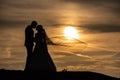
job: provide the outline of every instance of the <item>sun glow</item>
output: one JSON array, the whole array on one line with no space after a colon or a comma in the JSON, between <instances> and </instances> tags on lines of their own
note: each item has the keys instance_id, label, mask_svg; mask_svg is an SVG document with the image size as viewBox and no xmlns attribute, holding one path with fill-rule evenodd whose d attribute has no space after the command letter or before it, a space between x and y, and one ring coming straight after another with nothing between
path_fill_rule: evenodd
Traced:
<instances>
[{"instance_id":1,"label":"sun glow","mask_svg":"<svg viewBox=\"0 0 120 80\"><path fill-rule=\"evenodd\" d=\"M67 39L71 40L72 39L78 39L79 37L77 30L73 27L71 26L69 26L65 28L64 31L64 35Z\"/></svg>"}]
</instances>

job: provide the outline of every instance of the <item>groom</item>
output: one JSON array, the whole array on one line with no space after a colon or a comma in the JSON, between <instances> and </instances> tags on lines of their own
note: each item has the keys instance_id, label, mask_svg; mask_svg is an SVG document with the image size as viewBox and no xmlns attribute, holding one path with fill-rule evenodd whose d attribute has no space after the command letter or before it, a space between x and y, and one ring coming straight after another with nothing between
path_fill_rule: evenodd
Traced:
<instances>
[{"instance_id":1,"label":"groom","mask_svg":"<svg viewBox=\"0 0 120 80\"><path fill-rule=\"evenodd\" d=\"M25 67L25 71L30 71L31 69L31 65L30 67L31 63L31 59L33 51L34 41L34 33L33 29L36 28L37 24L37 22L36 21L32 21L30 26L29 24L25 29L25 42L24 46L26 47L27 53L27 58Z\"/></svg>"}]
</instances>

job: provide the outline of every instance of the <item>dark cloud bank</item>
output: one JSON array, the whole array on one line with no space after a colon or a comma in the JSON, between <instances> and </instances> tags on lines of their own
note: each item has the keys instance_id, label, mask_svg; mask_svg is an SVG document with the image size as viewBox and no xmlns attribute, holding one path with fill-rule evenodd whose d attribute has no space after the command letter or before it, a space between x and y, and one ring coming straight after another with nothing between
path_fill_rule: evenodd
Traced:
<instances>
[{"instance_id":1,"label":"dark cloud bank","mask_svg":"<svg viewBox=\"0 0 120 80\"><path fill-rule=\"evenodd\" d=\"M102 24L91 24L89 25L83 26L82 28L86 29L91 32L120 32L120 26L116 25Z\"/></svg>"},{"instance_id":2,"label":"dark cloud bank","mask_svg":"<svg viewBox=\"0 0 120 80\"><path fill-rule=\"evenodd\" d=\"M31 22L26 16L27 16L28 15L24 16L25 12L20 12L23 10L27 11L27 9L31 9L34 10L38 9L42 10L47 9L46 11L47 13L47 10L52 10L53 7L58 5L62 4L62 2L66 4L70 3L74 3L78 5L83 5L89 9L94 8L101 8L103 12L104 10L102 9L109 10L104 13L108 13L112 13L113 16L115 16L115 18L111 18L109 19L113 19L114 22L117 22L115 23L111 22L108 23L110 24L100 24L100 22L96 23L84 24L86 25L80 26L79 24L77 25L73 25L76 26L82 27L82 28L91 32L120 32L120 26L119 22L120 14L119 16L120 12L120 4L119 6L120 0L60 0L60 1L58 0L49 2L45 0L44 2L44 0L38 1L40 0L35 0L33 3L32 0L28 2L28 0L22 1L12 1L8 0L4 1L0 1L1 3L0 7L0 11L3 11L1 10L6 9L7 13L9 14L6 14L6 12L1 12L0 15L1 16L0 21L0 28L3 27L9 28L10 26L14 26L16 27L18 25L24 26ZM51 26L56 27L55 23L56 24L59 24L59 25L56 26L63 25L65 24L60 24L59 23L55 21L58 21L53 19L53 17L58 14L56 14L53 12L51 12L55 14L47 14L45 15L43 11L44 16L48 15L50 16L49 19L47 18L44 20L43 21L49 22ZM11 9L10 11L11 7L13 11L15 8L15 10L20 9L17 13L15 11L11 12L10 13ZM21 17L22 17L26 17L22 19L18 19ZM58 8L54 9L57 10L57 9ZM52 4L54 3L55 5ZM13 15L15 14L16 16ZM117 23L118 23L119 24L115 24ZM31 12L30 14L32 14ZM41 15L41 12L40 13Z\"/></svg>"}]
</instances>

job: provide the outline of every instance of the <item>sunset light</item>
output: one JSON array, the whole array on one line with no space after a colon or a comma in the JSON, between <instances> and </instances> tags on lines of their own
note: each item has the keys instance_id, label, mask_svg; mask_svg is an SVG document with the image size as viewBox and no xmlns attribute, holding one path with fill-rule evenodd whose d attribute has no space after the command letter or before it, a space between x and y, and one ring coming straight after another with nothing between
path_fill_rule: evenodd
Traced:
<instances>
[{"instance_id":1,"label":"sunset light","mask_svg":"<svg viewBox=\"0 0 120 80\"><path fill-rule=\"evenodd\" d=\"M83 78L86 80L117 80L109 78L120 78L120 0L0 0L0 10L1 11L0 16L0 73L2 76L2 78L0 74L0 80L16 80L20 78L27 80L32 79L42 79L45 74L44 80L48 79L57 80L55 79L64 80L83 80ZM53 74L50 73L53 72ZM55 71L55 76L54 74ZM29 75L30 72L30 77Z\"/></svg>"},{"instance_id":2,"label":"sunset light","mask_svg":"<svg viewBox=\"0 0 120 80\"><path fill-rule=\"evenodd\" d=\"M79 37L77 30L73 27L71 26L69 26L65 28L64 31L64 36L70 40L73 39L78 39Z\"/></svg>"}]
</instances>

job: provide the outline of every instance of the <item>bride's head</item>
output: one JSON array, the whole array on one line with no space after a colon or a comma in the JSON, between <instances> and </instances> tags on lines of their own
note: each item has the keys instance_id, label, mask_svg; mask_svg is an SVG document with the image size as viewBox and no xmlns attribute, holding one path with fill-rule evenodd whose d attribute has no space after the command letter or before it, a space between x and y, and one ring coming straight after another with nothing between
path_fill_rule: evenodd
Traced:
<instances>
[{"instance_id":1,"label":"bride's head","mask_svg":"<svg viewBox=\"0 0 120 80\"><path fill-rule=\"evenodd\" d=\"M38 25L36 28L37 31L40 32L38 31L43 31L43 26L42 25Z\"/></svg>"}]
</instances>

